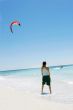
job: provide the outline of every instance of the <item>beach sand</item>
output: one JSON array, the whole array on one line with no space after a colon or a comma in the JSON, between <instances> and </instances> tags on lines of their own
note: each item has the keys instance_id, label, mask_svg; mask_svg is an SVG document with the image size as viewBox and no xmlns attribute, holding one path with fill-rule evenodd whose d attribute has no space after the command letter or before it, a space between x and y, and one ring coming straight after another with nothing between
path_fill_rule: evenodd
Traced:
<instances>
[{"instance_id":1,"label":"beach sand","mask_svg":"<svg viewBox=\"0 0 73 110\"><path fill-rule=\"evenodd\" d=\"M40 97L41 98L36 97L36 95L34 95L31 93L19 90L13 89L15 88L4 87L0 87L0 110L73 110L73 104L66 104L55 102L44 100L44 99Z\"/></svg>"}]
</instances>

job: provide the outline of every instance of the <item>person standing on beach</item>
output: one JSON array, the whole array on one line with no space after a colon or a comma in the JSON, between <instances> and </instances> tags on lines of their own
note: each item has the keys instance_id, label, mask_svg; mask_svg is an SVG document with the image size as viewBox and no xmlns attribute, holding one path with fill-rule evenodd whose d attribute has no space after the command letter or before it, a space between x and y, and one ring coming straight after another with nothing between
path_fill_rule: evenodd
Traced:
<instances>
[{"instance_id":1,"label":"person standing on beach","mask_svg":"<svg viewBox=\"0 0 73 110\"><path fill-rule=\"evenodd\" d=\"M41 70L42 76L42 89L41 93L43 94L43 89L45 84L47 84L49 87L50 93L51 95L51 86L50 82L51 82L50 74L49 67L46 67L46 63L45 60L42 64Z\"/></svg>"}]
</instances>

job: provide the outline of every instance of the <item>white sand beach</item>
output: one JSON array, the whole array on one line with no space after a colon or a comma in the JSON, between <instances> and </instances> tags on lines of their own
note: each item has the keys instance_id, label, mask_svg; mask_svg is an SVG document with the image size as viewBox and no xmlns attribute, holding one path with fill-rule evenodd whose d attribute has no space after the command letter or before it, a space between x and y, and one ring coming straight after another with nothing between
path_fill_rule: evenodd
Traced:
<instances>
[{"instance_id":1,"label":"white sand beach","mask_svg":"<svg viewBox=\"0 0 73 110\"><path fill-rule=\"evenodd\" d=\"M45 84L44 92L43 90L44 94L42 96L41 92L41 75L34 75L36 74L35 73L39 73L40 74L40 71L24 71L10 71L9 73L7 72L2 73L2 75L0 77L0 110L73 110L73 73L72 75L73 70L73 68L71 73L71 71L69 72L64 74L63 70L61 70L61 74L59 70L54 73L51 74L52 81L51 86L52 84L52 94L49 94L48 88ZM32 73L34 73L33 75ZM31 72L31 75L30 74Z\"/></svg>"},{"instance_id":2,"label":"white sand beach","mask_svg":"<svg viewBox=\"0 0 73 110\"><path fill-rule=\"evenodd\" d=\"M0 110L73 110L73 104L66 104L55 102L48 101L41 98L39 98L32 94L27 92L27 93L24 91L13 89L15 88L0 87Z\"/></svg>"}]
</instances>

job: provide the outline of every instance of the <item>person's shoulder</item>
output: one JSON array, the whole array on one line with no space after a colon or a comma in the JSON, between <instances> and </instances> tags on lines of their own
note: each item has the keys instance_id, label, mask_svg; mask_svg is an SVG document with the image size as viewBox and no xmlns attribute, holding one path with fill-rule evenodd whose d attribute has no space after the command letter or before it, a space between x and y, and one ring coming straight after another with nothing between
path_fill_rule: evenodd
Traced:
<instances>
[{"instance_id":1,"label":"person's shoulder","mask_svg":"<svg viewBox=\"0 0 73 110\"><path fill-rule=\"evenodd\" d=\"M49 69L49 67L45 67L48 69Z\"/></svg>"},{"instance_id":2,"label":"person's shoulder","mask_svg":"<svg viewBox=\"0 0 73 110\"><path fill-rule=\"evenodd\" d=\"M46 67L47 70L49 70L49 67Z\"/></svg>"}]
</instances>

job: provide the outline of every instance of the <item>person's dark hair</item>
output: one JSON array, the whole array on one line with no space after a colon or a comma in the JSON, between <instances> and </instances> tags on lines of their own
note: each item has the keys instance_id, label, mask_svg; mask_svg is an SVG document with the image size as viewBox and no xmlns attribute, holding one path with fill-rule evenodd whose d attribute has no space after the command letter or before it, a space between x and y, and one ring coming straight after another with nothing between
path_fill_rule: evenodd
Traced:
<instances>
[{"instance_id":1,"label":"person's dark hair","mask_svg":"<svg viewBox=\"0 0 73 110\"><path fill-rule=\"evenodd\" d=\"M46 65L46 61L43 61L42 66L43 67L47 66Z\"/></svg>"}]
</instances>

